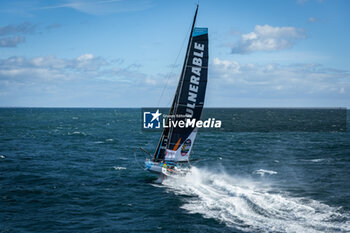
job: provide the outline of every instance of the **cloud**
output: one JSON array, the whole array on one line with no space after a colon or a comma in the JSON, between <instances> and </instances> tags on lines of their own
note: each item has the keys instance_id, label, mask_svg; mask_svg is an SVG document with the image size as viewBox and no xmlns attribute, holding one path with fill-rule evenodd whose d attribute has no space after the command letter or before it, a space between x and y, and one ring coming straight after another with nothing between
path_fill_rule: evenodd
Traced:
<instances>
[{"instance_id":1,"label":"cloud","mask_svg":"<svg viewBox=\"0 0 350 233\"><path fill-rule=\"evenodd\" d=\"M110 63L101 57L96 57L91 54L84 54L78 57L70 59L64 59L53 56L42 56L30 58L19 56L0 59L0 95L4 98L0 102L2 105L11 103L15 106L31 106L32 97L37 96L38 100L44 102L46 98L49 106L49 98L67 98L77 93L87 91L82 89L87 89L86 85L97 79L102 76L104 71L109 67ZM18 99L22 99L23 103L19 102ZM70 104L68 99L66 104ZM73 93L66 93L70 91Z\"/></svg>"},{"instance_id":2,"label":"cloud","mask_svg":"<svg viewBox=\"0 0 350 233\"><path fill-rule=\"evenodd\" d=\"M24 22L24 23L16 25L9 25L1 27L0 28L0 36L12 35L21 34L30 34L34 33L36 29L36 25L34 25L28 22Z\"/></svg>"},{"instance_id":3,"label":"cloud","mask_svg":"<svg viewBox=\"0 0 350 233\"><path fill-rule=\"evenodd\" d=\"M37 26L27 22L24 22L24 23L16 25L9 25L1 27L0 28L0 47L17 47L18 44L25 42L25 37L21 35L36 33L35 32Z\"/></svg>"},{"instance_id":4,"label":"cloud","mask_svg":"<svg viewBox=\"0 0 350 233\"><path fill-rule=\"evenodd\" d=\"M319 21L318 20L318 19L314 17L310 17L308 20L308 22L312 22L311 23Z\"/></svg>"},{"instance_id":5,"label":"cloud","mask_svg":"<svg viewBox=\"0 0 350 233\"><path fill-rule=\"evenodd\" d=\"M311 1L309 0L297 0L298 5L299 4L303 4L301 5L306 4L304 3ZM321 3L323 3L323 0L316 0L316 2Z\"/></svg>"},{"instance_id":6,"label":"cloud","mask_svg":"<svg viewBox=\"0 0 350 233\"><path fill-rule=\"evenodd\" d=\"M70 59L58 58L54 56L41 56L29 58L20 56L16 56L3 59L0 59L0 106L100 106L123 106L125 107L146 105L154 102L154 100L160 93L164 83L164 75L160 74L154 75L149 75L140 70L140 64L129 64L125 65L123 61L119 59L115 60L110 60L87 53ZM144 96L139 93L145 93Z\"/></svg>"},{"instance_id":7,"label":"cloud","mask_svg":"<svg viewBox=\"0 0 350 233\"><path fill-rule=\"evenodd\" d=\"M51 56L25 57L19 56L0 59L0 106L43 106L102 107L106 106L133 107L148 106L161 102L162 106L168 106L171 102L177 85L178 75L169 76L169 74L156 74L150 75L142 71L142 66L138 64L123 64L126 62L119 60L110 60L87 53L68 59ZM350 71L334 69L317 64L298 64L282 65L275 63L268 64L242 63L232 60L227 60L216 58L210 63L207 98L206 106L240 106L252 107L260 106L264 107L273 105L278 106L308 106L304 103L310 100L310 106L348 106L348 99L350 99ZM169 84L164 87L165 83Z\"/></svg>"},{"instance_id":8,"label":"cloud","mask_svg":"<svg viewBox=\"0 0 350 233\"><path fill-rule=\"evenodd\" d=\"M12 37L0 37L0 47L15 47L19 44L24 42L25 40L25 38L21 36L14 36Z\"/></svg>"},{"instance_id":9,"label":"cloud","mask_svg":"<svg viewBox=\"0 0 350 233\"><path fill-rule=\"evenodd\" d=\"M51 24L46 26L46 29L50 30L53 29L59 28L63 25L57 23L53 23Z\"/></svg>"},{"instance_id":10,"label":"cloud","mask_svg":"<svg viewBox=\"0 0 350 233\"><path fill-rule=\"evenodd\" d=\"M87 14L98 15L110 14L122 12L137 11L144 10L149 8L153 6L152 1L148 0L131 1L121 0L66 0L60 4L44 6L45 7L38 7L33 10L43 10L63 8L70 8Z\"/></svg>"},{"instance_id":11,"label":"cloud","mask_svg":"<svg viewBox=\"0 0 350 233\"><path fill-rule=\"evenodd\" d=\"M325 99L329 100L336 99L343 103L347 102L346 100L350 98L350 72L348 71L334 69L325 67L319 64L293 64L289 65L271 64L260 65L251 63L243 64L236 61L224 60L215 57L212 63L210 75L210 79L215 80L213 88L218 89L217 93L224 96L229 96L233 99L238 98L244 98L248 99L253 98L260 102L269 103L269 99L276 101L284 99L290 99L291 103L297 100L306 101L312 99L319 102Z\"/></svg>"},{"instance_id":12,"label":"cloud","mask_svg":"<svg viewBox=\"0 0 350 233\"><path fill-rule=\"evenodd\" d=\"M64 59L58 58L54 56L41 56L30 58L19 56L10 57L5 59L0 59L0 79L3 80L3 79L20 78L19 75L24 74L22 75L32 80L44 78L47 79L54 79L58 77L63 77L66 79L82 77L79 75L83 74L85 75L91 71L96 71L101 69L109 64L105 59L95 56L91 54L84 54L72 59ZM46 77L39 74L42 73L51 74ZM28 75L29 73L38 75ZM58 76L52 74L61 74Z\"/></svg>"},{"instance_id":13,"label":"cloud","mask_svg":"<svg viewBox=\"0 0 350 233\"><path fill-rule=\"evenodd\" d=\"M237 44L232 47L232 53L246 54L258 51L276 51L291 48L294 44L297 39L305 38L305 34L303 30L292 27L273 27L269 25L256 25L254 31L249 33L241 35L241 39Z\"/></svg>"},{"instance_id":14,"label":"cloud","mask_svg":"<svg viewBox=\"0 0 350 233\"><path fill-rule=\"evenodd\" d=\"M316 23L327 24L328 22L328 20L326 19L319 18L313 17L309 17L308 19L308 23Z\"/></svg>"},{"instance_id":15,"label":"cloud","mask_svg":"<svg viewBox=\"0 0 350 233\"><path fill-rule=\"evenodd\" d=\"M28 80L36 82L36 81L51 80L66 80L80 78L87 78L96 75L102 68L109 64L106 60L99 57L95 57L91 54L85 54L73 59L60 59L53 56L28 58L17 56L19 57L12 57L5 59L0 59L0 80L5 80L10 81L15 80L20 82Z\"/></svg>"}]
</instances>

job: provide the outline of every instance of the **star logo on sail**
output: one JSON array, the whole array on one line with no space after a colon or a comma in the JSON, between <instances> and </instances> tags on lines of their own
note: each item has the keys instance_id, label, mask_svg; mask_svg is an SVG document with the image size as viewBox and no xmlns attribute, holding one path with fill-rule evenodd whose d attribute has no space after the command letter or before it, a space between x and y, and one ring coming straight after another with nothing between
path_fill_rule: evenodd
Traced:
<instances>
[{"instance_id":1,"label":"star logo on sail","mask_svg":"<svg viewBox=\"0 0 350 233\"><path fill-rule=\"evenodd\" d=\"M162 115L159 111L159 109L158 108L156 112L144 112L143 120L143 127L146 129L157 129L161 127L161 125L160 116Z\"/></svg>"}]
</instances>

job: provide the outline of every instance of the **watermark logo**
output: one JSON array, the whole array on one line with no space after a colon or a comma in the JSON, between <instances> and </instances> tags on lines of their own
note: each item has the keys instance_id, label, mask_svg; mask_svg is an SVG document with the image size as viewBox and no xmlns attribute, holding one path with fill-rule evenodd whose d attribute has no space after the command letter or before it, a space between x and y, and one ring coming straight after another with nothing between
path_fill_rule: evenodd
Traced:
<instances>
[{"instance_id":1,"label":"watermark logo","mask_svg":"<svg viewBox=\"0 0 350 233\"><path fill-rule=\"evenodd\" d=\"M164 114L164 112L168 113L170 110L166 108L142 108L142 129L149 131L158 130L162 130L167 128L170 129L180 129L182 128L186 129L205 128L203 129L213 128L214 129L221 128L222 123L221 121L211 117L209 117L204 120L198 119L200 113L197 112L196 119L194 116L187 114Z\"/></svg>"},{"instance_id":2,"label":"watermark logo","mask_svg":"<svg viewBox=\"0 0 350 233\"><path fill-rule=\"evenodd\" d=\"M159 129L161 126L160 116L163 114L159 113L159 109L158 108L156 112L143 112L143 127L146 129Z\"/></svg>"},{"instance_id":3,"label":"watermark logo","mask_svg":"<svg viewBox=\"0 0 350 233\"><path fill-rule=\"evenodd\" d=\"M198 129L202 132L209 132L207 131L218 132L349 132L349 125L347 120L347 108L204 108L201 113L194 111L194 114L188 114L188 110L184 111L184 106L180 106L179 113L174 113L168 108L163 108L159 107L155 108L150 107L141 109L139 121L142 130L151 132L165 130L188 133L193 129ZM187 147L191 145L188 141L181 152L186 155Z\"/></svg>"}]
</instances>

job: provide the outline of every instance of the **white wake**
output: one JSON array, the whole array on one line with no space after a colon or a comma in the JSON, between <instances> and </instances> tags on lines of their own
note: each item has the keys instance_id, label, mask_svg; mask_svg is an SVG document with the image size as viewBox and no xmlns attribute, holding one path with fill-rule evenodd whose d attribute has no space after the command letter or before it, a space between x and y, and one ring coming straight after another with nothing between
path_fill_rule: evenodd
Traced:
<instances>
[{"instance_id":1,"label":"white wake","mask_svg":"<svg viewBox=\"0 0 350 233\"><path fill-rule=\"evenodd\" d=\"M331 207L318 201L306 198L299 198L293 197L287 193L276 190L261 182L255 182L252 180L235 177L222 173L216 173L206 170L193 167L190 173L184 177L176 178L169 178L163 182L164 186L178 195L185 195L182 207L190 213L198 213L207 218L212 218L224 223L228 226L237 228L243 231L252 232L345 232L350 231L350 223L348 214L338 212L340 208Z\"/></svg>"}]
</instances>

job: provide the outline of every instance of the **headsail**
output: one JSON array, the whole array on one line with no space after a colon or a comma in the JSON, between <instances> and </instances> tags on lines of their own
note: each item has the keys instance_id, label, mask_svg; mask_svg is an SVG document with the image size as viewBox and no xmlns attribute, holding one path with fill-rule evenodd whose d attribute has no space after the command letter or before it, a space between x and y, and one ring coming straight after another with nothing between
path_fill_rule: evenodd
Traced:
<instances>
[{"instance_id":1,"label":"headsail","mask_svg":"<svg viewBox=\"0 0 350 233\"><path fill-rule=\"evenodd\" d=\"M184 64L171 109L169 115L174 116L171 120L176 121L185 120L200 120L201 115L204 103L208 71L208 28L194 28L198 7L197 5L187 50ZM181 161L186 161L191 151L197 132L197 128L188 127L188 128L171 127L164 129L154 156L154 161L166 160Z\"/></svg>"}]
</instances>

